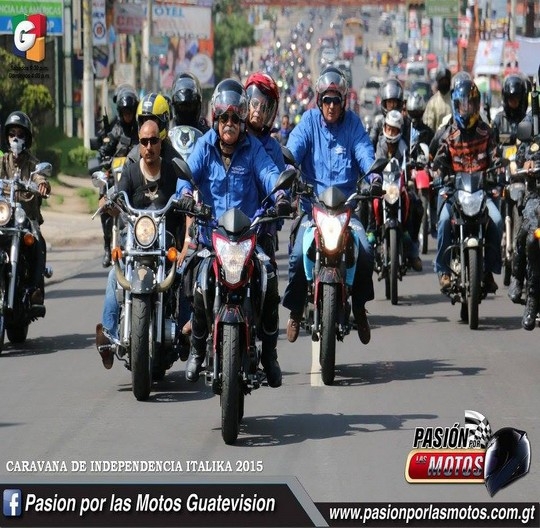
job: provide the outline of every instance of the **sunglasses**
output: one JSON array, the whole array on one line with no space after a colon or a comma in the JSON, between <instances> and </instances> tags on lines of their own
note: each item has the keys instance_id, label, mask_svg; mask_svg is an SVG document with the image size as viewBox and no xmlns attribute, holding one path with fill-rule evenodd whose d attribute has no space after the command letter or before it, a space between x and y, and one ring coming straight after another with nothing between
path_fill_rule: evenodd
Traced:
<instances>
[{"instance_id":1,"label":"sunglasses","mask_svg":"<svg viewBox=\"0 0 540 528\"><path fill-rule=\"evenodd\" d=\"M18 134L14 132L9 132L9 138L25 139L25 134L23 133Z\"/></svg>"},{"instance_id":2,"label":"sunglasses","mask_svg":"<svg viewBox=\"0 0 540 528\"><path fill-rule=\"evenodd\" d=\"M253 110L263 112L267 111L268 105L265 101L261 101L257 99L253 98L250 101L250 106Z\"/></svg>"},{"instance_id":3,"label":"sunglasses","mask_svg":"<svg viewBox=\"0 0 540 528\"><path fill-rule=\"evenodd\" d=\"M324 96L322 99L323 104L330 105L332 104L337 105L341 105L342 103L342 98L339 96Z\"/></svg>"},{"instance_id":4,"label":"sunglasses","mask_svg":"<svg viewBox=\"0 0 540 528\"><path fill-rule=\"evenodd\" d=\"M219 121L224 124L228 123L229 120L231 120L233 124L237 124L240 123L240 119L238 115L234 113L224 113L219 116Z\"/></svg>"},{"instance_id":5,"label":"sunglasses","mask_svg":"<svg viewBox=\"0 0 540 528\"><path fill-rule=\"evenodd\" d=\"M151 145L156 145L160 140L160 138L156 137L150 137L148 138L140 138L139 141L144 147L148 147L149 143Z\"/></svg>"}]
</instances>

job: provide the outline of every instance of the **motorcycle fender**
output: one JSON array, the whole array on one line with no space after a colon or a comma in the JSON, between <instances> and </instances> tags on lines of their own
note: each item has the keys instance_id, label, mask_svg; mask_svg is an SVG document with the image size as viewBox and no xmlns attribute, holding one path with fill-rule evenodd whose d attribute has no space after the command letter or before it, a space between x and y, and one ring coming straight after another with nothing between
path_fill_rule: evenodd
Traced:
<instances>
[{"instance_id":1,"label":"motorcycle fender","mask_svg":"<svg viewBox=\"0 0 540 528\"><path fill-rule=\"evenodd\" d=\"M154 271L146 266L139 265L135 265L132 275L131 282L131 292L134 294L146 294L151 293L155 289L156 283L156 279Z\"/></svg>"},{"instance_id":2,"label":"motorcycle fender","mask_svg":"<svg viewBox=\"0 0 540 528\"><path fill-rule=\"evenodd\" d=\"M206 310L210 309L207 293L210 287L215 287L212 285L210 285L210 276L212 267L214 260L213 258L205 258L201 261L200 265L197 278L198 286L199 287L203 297L205 308Z\"/></svg>"},{"instance_id":3,"label":"motorcycle fender","mask_svg":"<svg viewBox=\"0 0 540 528\"><path fill-rule=\"evenodd\" d=\"M226 324L231 325L236 324L240 325L245 323L245 317L243 311L239 305L223 305L220 309L217 315L216 320L216 324Z\"/></svg>"},{"instance_id":4,"label":"motorcycle fender","mask_svg":"<svg viewBox=\"0 0 540 528\"><path fill-rule=\"evenodd\" d=\"M318 276L317 280L319 284L323 283L330 284L340 284L344 281L339 269L335 268L325 267L321 267Z\"/></svg>"},{"instance_id":5,"label":"motorcycle fender","mask_svg":"<svg viewBox=\"0 0 540 528\"><path fill-rule=\"evenodd\" d=\"M303 256L304 268L307 280L309 281L313 280L313 273L314 263L308 256L309 251L314 241L315 233L315 226L310 226L305 229L303 237L302 245L303 249Z\"/></svg>"},{"instance_id":6,"label":"motorcycle fender","mask_svg":"<svg viewBox=\"0 0 540 528\"><path fill-rule=\"evenodd\" d=\"M468 237L464 242L465 247L468 248L475 248L480 246L479 240L477 238L473 237Z\"/></svg>"}]
</instances>

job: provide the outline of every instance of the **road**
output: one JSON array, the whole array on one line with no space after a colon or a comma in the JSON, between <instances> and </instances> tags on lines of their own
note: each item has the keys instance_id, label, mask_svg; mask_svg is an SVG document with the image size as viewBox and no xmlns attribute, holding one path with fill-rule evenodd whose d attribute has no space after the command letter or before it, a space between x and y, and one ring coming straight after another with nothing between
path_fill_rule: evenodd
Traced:
<instances>
[{"instance_id":1,"label":"road","mask_svg":"<svg viewBox=\"0 0 540 528\"><path fill-rule=\"evenodd\" d=\"M436 278L429 265L433 252L425 258L424 272L408 274L400 285L400 303L394 307L384 297L383 283L376 283L376 299L368 304L373 338L368 346L361 345L356 334L349 335L338 347L335 385L322 385L310 337L303 333L294 345L285 340L286 311L282 311L279 357L285 379L280 389L262 388L246 398L246 411L237 445L226 447L221 438L219 400L201 380L195 385L185 382L182 362L176 363L162 382L155 384L149 402L137 402L131 391L130 374L117 360L110 372L104 369L94 345L94 327L100 317L106 273L97 259L89 260L80 275L49 287L46 318L32 325L25 346L8 345L0 357L1 374L0 397L2 402L0 474L4 481L31 482L60 478L75 481L146 482L148 474L121 473L51 474L9 472L9 461L34 460L92 461L133 460L229 461L233 466L239 461L262 461L262 470L246 474L212 472L152 475L159 482L196 481L203 478L297 479L313 501L486 501L489 497L483 484L408 484L403 474L416 427L450 427L457 422L464 424L464 410L476 410L487 417L494 431L509 426L527 431L535 456L540 436L538 331L526 332L520 328L521 308L510 303L502 286L497 295L481 302L479 330L473 331L459 321L459 310L438 292ZM534 457L529 474L495 496L502 501L537 501L540 494L540 469ZM283 236L279 262L283 292L286 262Z\"/></svg>"}]
</instances>

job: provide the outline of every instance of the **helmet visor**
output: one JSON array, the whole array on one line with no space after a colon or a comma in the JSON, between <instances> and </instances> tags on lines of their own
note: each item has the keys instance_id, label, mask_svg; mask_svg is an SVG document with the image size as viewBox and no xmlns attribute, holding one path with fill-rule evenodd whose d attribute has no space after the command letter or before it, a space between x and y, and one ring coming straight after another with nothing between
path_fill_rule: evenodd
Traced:
<instances>
[{"instance_id":1,"label":"helmet visor","mask_svg":"<svg viewBox=\"0 0 540 528\"><path fill-rule=\"evenodd\" d=\"M216 95L213 106L215 117L218 117L226 113L232 113L237 115L241 121L245 121L247 117L247 102L243 94L238 93L234 91L223 91Z\"/></svg>"}]
</instances>

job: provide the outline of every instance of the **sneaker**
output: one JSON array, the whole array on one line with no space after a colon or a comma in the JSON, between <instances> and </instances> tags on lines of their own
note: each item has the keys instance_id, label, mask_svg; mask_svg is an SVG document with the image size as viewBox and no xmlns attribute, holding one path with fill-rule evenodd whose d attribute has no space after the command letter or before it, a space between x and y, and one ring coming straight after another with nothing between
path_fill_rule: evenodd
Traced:
<instances>
[{"instance_id":1,"label":"sneaker","mask_svg":"<svg viewBox=\"0 0 540 528\"><path fill-rule=\"evenodd\" d=\"M412 257L408 259L408 264L414 271L418 272L422 271L423 267L423 264L421 259L418 255L417 257Z\"/></svg>"},{"instance_id":2,"label":"sneaker","mask_svg":"<svg viewBox=\"0 0 540 528\"><path fill-rule=\"evenodd\" d=\"M41 289L40 288L36 288L30 297L30 301L31 305L43 305L44 301L44 297Z\"/></svg>"},{"instance_id":3,"label":"sneaker","mask_svg":"<svg viewBox=\"0 0 540 528\"><path fill-rule=\"evenodd\" d=\"M522 283L516 278L512 275L510 284L508 290L508 296L512 302L517 304L521 304L521 300L523 287Z\"/></svg>"},{"instance_id":4,"label":"sneaker","mask_svg":"<svg viewBox=\"0 0 540 528\"><path fill-rule=\"evenodd\" d=\"M498 287L497 283L495 281L491 272L485 272L484 275L484 281L483 279L485 289L487 293L494 293L497 291Z\"/></svg>"},{"instance_id":5,"label":"sneaker","mask_svg":"<svg viewBox=\"0 0 540 528\"><path fill-rule=\"evenodd\" d=\"M100 354L102 359L103 365L106 369L111 369L114 361L114 351L111 345L110 341L105 335L103 331L103 325L100 323L96 325L96 346Z\"/></svg>"},{"instance_id":6,"label":"sneaker","mask_svg":"<svg viewBox=\"0 0 540 528\"><path fill-rule=\"evenodd\" d=\"M439 275L439 282L441 290L446 290L450 287L451 283L450 276L444 273Z\"/></svg>"},{"instance_id":7,"label":"sneaker","mask_svg":"<svg viewBox=\"0 0 540 528\"><path fill-rule=\"evenodd\" d=\"M298 337L300 329L300 325L302 317L301 315L291 313L287 325L287 337L288 341L292 343L296 341Z\"/></svg>"},{"instance_id":8,"label":"sneaker","mask_svg":"<svg viewBox=\"0 0 540 528\"><path fill-rule=\"evenodd\" d=\"M365 308L358 308L353 310L354 316L360 341L364 344L369 344L371 336L370 326L367 318L367 314Z\"/></svg>"}]
</instances>

